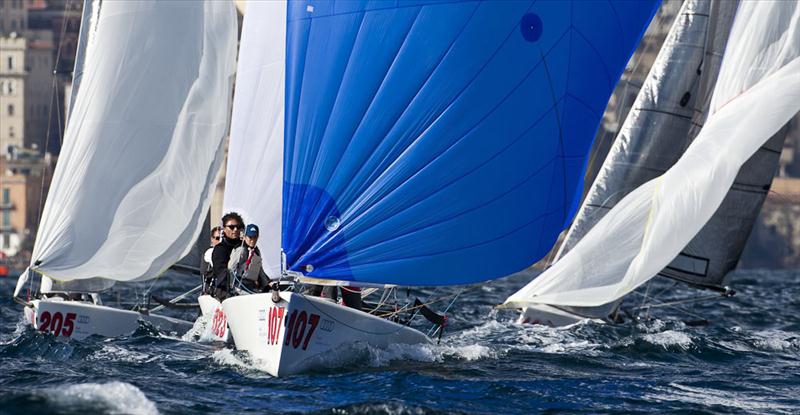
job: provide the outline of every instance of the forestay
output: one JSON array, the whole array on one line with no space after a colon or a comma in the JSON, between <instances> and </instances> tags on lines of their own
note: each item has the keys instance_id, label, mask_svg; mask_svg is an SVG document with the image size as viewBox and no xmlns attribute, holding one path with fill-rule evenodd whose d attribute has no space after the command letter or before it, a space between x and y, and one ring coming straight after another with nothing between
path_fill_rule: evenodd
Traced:
<instances>
[{"instance_id":1,"label":"forestay","mask_svg":"<svg viewBox=\"0 0 800 415\"><path fill-rule=\"evenodd\" d=\"M743 2L739 7L711 104L710 116L699 135L676 164L664 175L645 184L624 198L559 262L508 300L507 304L518 306L533 303L576 306L597 306L614 301L653 277L677 255L712 216L731 187L741 166L800 109L800 61L799 4L794 2Z\"/></svg>"},{"instance_id":2,"label":"forestay","mask_svg":"<svg viewBox=\"0 0 800 415\"><path fill-rule=\"evenodd\" d=\"M579 200L586 157L608 99L624 67L656 9L657 1L586 2L574 7L571 2L477 2L473 1L355 2L302 2L288 2L287 22L282 217L282 244L289 268L317 278L384 284L419 285L460 284L500 277L525 268L542 257L571 218ZM267 149L279 122L263 127L256 137L247 137L248 142L264 142L244 151ZM269 181L280 167L277 163L250 169ZM253 104L250 117L274 117ZM275 197L269 186L249 189Z\"/></svg>"},{"instance_id":3,"label":"forestay","mask_svg":"<svg viewBox=\"0 0 800 415\"><path fill-rule=\"evenodd\" d=\"M234 8L229 2L160 1L156 2L105 2L99 15L91 53L86 55L85 69L39 228L33 255L32 270L61 281L100 277L121 281L141 280L155 277L188 252L194 244L210 202L210 194L222 157L222 144L228 128L228 117L236 48L236 20Z\"/></svg>"}]
</instances>

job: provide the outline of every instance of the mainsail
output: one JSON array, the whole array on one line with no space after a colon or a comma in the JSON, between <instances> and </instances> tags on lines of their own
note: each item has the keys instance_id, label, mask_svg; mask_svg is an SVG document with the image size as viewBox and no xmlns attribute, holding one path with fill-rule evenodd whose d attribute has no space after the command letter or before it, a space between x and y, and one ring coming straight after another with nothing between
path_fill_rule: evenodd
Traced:
<instances>
[{"instance_id":1,"label":"mainsail","mask_svg":"<svg viewBox=\"0 0 800 415\"><path fill-rule=\"evenodd\" d=\"M245 20L227 180L236 188L226 192L226 207L240 209L270 230L269 247L275 246L279 234L287 268L312 277L381 284L424 285L459 284L501 277L524 268L544 256L573 215L579 201L586 158L606 102L655 9L657 1L588 2L574 8L571 2L475 2L471 1L386 3L292 1L274 4L250 3ZM285 34L278 28L249 28L250 22L259 20L285 24ZM279 42L285 36L285 50L264 51L266 38ZM286 20L269 17L285 6ZM279 260L274 253L266 259L272 270ZM239 185L248 177L260 177L244 186ZM264 210L279 199L282 207Z\"/></svg>"},{"instance_id":2,"label":"mainsail","mask_svg":"<svg viewBox=\"0 0 800 415\"><path fill-rule=\"evenodd\" d=\"M236 19L233 5L228 2L161 1L157 2L105 2L98 16L90 53L85 54L85 66L59 160L39 227L30 270L59 281L81 280L98 277L119 281L143 280L155 277L190 251L200 231L210 202L214 179L221 164L223 139L226 135L236 48Z\"/></svg>"},{"instance_id":3,"label":"mainsail","mask_svg":"<svg viewBox=\"0 0 800 415\"><path fill-rule=\"evenodd\" d=\"M709 116L699 135L675 165L665 174L644 184L624 198L560 261L538 278L507 300L508 304L522 306L533 303L590 307L611 303L653 277L673 260L706 224L722 202L740 172L742 167L800 108L800 77L796 76L800 67L800 34L798 28L800 5L790 2L744 2L739 7L710 106Z\"/></svg>"}]
</instances>

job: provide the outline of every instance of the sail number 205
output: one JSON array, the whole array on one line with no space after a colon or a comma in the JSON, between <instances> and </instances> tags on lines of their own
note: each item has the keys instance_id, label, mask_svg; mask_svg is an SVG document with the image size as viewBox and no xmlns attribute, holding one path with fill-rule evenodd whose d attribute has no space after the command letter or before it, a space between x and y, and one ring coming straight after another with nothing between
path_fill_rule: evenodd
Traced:
<instances>
[{"instance_id":1,"label":"sail number 205","mask_svg":"<svg viewBox=\"0 0 800 415\"><path fill-rule=\"evenodd\" d=\"M278 343L280 338L279 334L282 326L285 326L284 346L291 346L296 349L299 347L303 350L306 350L313 335L320 321L320 316L316 314L295 310L284 320L285 309L281 307L271 307L269 311L267 320L268 328L267 344L274 345Z\"/></svg>"},{"instance_id":2,"label":"sail number 205","mask_svg":"<svg viewBox=\"0 0 800 415\"><path fill-rule=\"evenodd\" d=\"M66 337L70 337L73 332L75 326L74 325L76 317L76 313L67 313L64 315L60 312L51 313L47 311L43 311L39 317L38 329L43 332L52 332L57 337L60 335Z\"/></svg>"}]
</instances>

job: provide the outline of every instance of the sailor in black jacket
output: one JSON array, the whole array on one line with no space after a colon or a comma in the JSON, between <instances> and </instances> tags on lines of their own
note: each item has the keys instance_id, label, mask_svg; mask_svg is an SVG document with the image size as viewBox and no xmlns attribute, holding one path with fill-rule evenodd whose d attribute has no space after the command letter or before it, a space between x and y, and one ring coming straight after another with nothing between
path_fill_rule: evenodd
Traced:
<instances>
[{"instance_id":1,"label":"sailor in black jacket","mask_svg":"<svg viewBox=\"0 0 800 415\"><path fill-rule=\"evenodd\" d=\"M214 247L212 254L212 274L214 279L215 291L215 297L221 301L227 297L229 293L230 285L228 274L228 264L232 251L237 247L241 246L242 242L240 235L244 227L242 217L237 213L231 212L224 215L222 219L223 225L223 236L221 242Z\"/></svg>"}]
</instances>

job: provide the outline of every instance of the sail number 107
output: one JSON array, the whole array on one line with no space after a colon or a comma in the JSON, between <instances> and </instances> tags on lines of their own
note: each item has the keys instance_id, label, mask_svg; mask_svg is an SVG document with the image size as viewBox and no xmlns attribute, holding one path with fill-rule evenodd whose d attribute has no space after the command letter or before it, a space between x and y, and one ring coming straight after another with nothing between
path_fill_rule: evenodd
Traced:
<instances>
[{"instance_id":1,"label":"sail number 107","mask_svg":"<svg viewBox=\"0 0 800 415\"><path fill-rule=\"evenodd\" d=\"M281 307L271 307L268 313L268 331L267 344L272 345L278 344L280 338L279 334L282 326L286 326L284 338L284 346L291 346L296 349L299 347L303 350L306 350L313 335L320 321L320 316L316 314L309 314L305 311L293 310L288 319L284 320L284 313L285 309Z\"/></svg>"}]
</instances>

